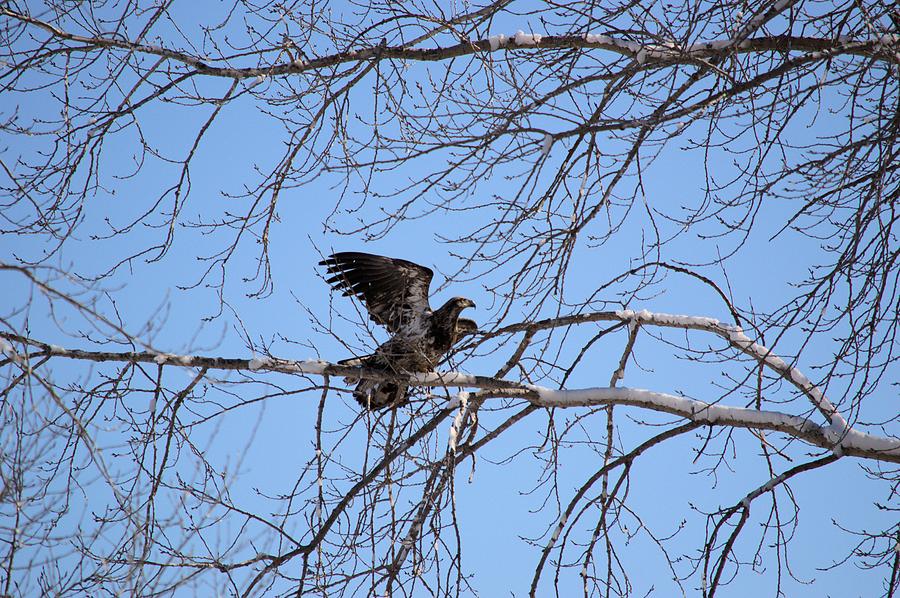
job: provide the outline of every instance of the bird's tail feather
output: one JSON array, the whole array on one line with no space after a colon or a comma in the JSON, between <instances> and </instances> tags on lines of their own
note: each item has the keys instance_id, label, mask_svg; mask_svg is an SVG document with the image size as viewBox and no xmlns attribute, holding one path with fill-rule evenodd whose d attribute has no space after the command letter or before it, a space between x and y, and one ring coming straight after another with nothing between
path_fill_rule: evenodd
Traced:
<instances>
[{"instance_id":1,"label":"bird's tail feather","mask_svg":"<svg viewBox=\"0 0 900 598\"><path fill-rule=\"evenodd\" d=\"M362 366L366 366L368 361L373 356L369 355L370 356L357 357L340 360L336 363L339 365L355 367ZM359 381L359 378L352 376L345 376L344 379L346 384L351 384Z\"/></svg>"},{"instance_id":2,"label":"bird's tail feather","mask_svg":"<svg viewBox=\"0 0 900 598\"><path fill-rule=\"evenodd\" d=\"M406 401L408 394L408 386L399 384L395 382L387 382L349 377L344 378L349 383L358 382L353 394L356 401L365 409L376 410L398 406ZM375 366L370 362L375 356L369 355L367 356L350 358L339 361L338 365L355 366Z\"/></svg>"},{"instance_id":3,"label":"bird's tail feather","mask_svg":"<svg viewBox=\"0 0 900 598\"><path fill-rule=\"evenodd\" d=\"M360 366L365 365L366 361L373 356L365 356L361 357L357 357L340 360L337 362L339 365L352 366Z\"/></svg>"},{"instance_id":4,"label":"bird's tail feather","mask_svg":"<svg viewBox=\"0 0 900 598\"><path fill-rule=\"evenodd\" d=\"M369 380L361 380L354 391L353 396L362 407L371 410L376 410L398 406L406 401L408 394L408 386L404 385L400 385L394 382L380 382Z\"/></svg>"}]
</instances>

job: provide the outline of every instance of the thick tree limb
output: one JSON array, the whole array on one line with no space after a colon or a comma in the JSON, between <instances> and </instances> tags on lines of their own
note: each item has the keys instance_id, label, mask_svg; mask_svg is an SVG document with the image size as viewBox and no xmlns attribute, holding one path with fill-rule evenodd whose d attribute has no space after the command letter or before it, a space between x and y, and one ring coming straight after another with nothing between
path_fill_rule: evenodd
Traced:
<instances>
[{"instance_id":1,"label":"thick tree limb","mask_svg":"<svg viewBox=\"0 0 900 598\"><path fill-rule=\"evenodd\" d=\"M813 53L826 52L831 56L842 55L864 57L900 63L900 53L896 48L900 42L900 36L889 34L862 40L846 38L831 39L788 35L703 41L683 46L675 44L644 44L612 36L595 34L573 35L548 35L529 33L498 34L482 40L466 40L447 47L415 48L407 44L383 47L378 44L325 55L307 60L298 59L262 67L237 68L217 65L213 59L195 56L183 51L113 37L80 35L65 31L50 23L6 8L0 8L0 16L43 30L54 38L79 45L68 49L73 52L87 52L105 49L120 50L158 56L184 64L205 75L238 79L303 73L361 61L388 59L431 62L447 60L463 56L499 52L572 49L580 48L604 50L631 58L640 64L677 63L691 63L730 53L801 52Z\"/></svg>"},{"instance_id":2,"label":"thick tree limb","mask_svg":"<svg viewBox=\"0 0 900 598\"><path fill-rule=\"evenodd\" d=\"M456 372L411 373L406 377L382 371L340 365L321 360L289 360L270 357L246 359L132 352L102 352L67 349L7 333L0 333L0 348L8 357L1 365L13 362L27 368L27 361L34 358L51 356L99 362L127 362L227 370L269 371L290 374L325 376L365 377L382 380L401 380L413 386L475 388L482 389L478 399L495 397L522 398L539 407L569 408L586 406L625 405L666 413L711 426L724 426L781 432L837 454L900 463L900 439L872 435L854 429L834 411L828 425L818 425L806 417L779 412L708 403L703 401L644 389L602 387L566 390L557 390L490 377ZM617 312L621 318L639 318L642 325L651 324L719 331L739 348L760 359L763 365L775 370L811 397L819 397L825 402L824 394L795 368L791 368L760 345L746 343L744 334L708 318L693 318L646 312ZM9 341L26 344L39 350L26 357L15 352Z\"/></svg>"}]
</instances>

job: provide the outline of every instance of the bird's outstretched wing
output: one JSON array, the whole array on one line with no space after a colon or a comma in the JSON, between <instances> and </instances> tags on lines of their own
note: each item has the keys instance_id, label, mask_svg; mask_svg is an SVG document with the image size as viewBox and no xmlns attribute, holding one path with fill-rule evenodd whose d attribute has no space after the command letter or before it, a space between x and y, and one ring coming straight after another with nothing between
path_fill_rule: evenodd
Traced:
<instances>
[{"instance_id":1,"label":"bird's outstretched wing","mask_svg":"<svg viewBox=\"0 0 900 598\"><path fill-rule=\"evenodd\" d=\"M406 332L423 321L426 314L430 309L428 298L433 271L426 267L405 260L357 252L339 252L319 263L327 267L328 277L325 282L342 291L345 296L355 296L363 301L373 321L386 326L391 333Z\"/></svg>"}]
</instances>

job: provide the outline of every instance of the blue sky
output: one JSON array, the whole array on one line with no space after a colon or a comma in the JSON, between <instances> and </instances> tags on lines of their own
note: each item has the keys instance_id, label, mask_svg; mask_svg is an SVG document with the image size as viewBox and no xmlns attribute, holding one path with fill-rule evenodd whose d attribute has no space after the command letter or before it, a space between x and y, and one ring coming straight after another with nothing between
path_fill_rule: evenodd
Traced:
<instances>
[{"instance_id":1,"label":"blue sky","mask_svg":"<svg viewBox=\"0 0 900 598\"><path fill-rule=\"evenodd\" d=\"M179 225L170 251L159 261L136 259L103 282L102 312L118 314L125 327L160 351L251 358L245 337L281 358L338 360L348 356L346 348L311 322L305 310L334 325L334 333L353 346L376 343L359 326L359 317L350 300L331 294L316 266L321 251L359 250L405 258L435 268L437 285L460 264L440 236L488 216L487 211L435 214L400 224L384 239L366 243L357 235L338 235L322 226L342 189L339 177L327 174L282 193L270 239L272 292L255 297L258 246L250 236L242 240L227 268L220 307L216 276L201 280L206 264L197 258L221 249L225 236ZM552 509L538 513L546 490L528 494L542 474L537 449L548 422L544 413L532 415L480 453L471 482L469 461L459 467L455 492L464 537L463 564L481 595L526 595L539 550L519 538L540 536L553 521ZM713 442L728 455L728 463L709 473L716 460L706 455L693 463L703 430L652 449L635 463L627 503L658 536L669 536L687 519L686 528L669 547L672 555L702 547L705 520L690 507L706 512L729 506L768 478L756 439L738 429L729 443ZM258 494L276 495L290 490L303 463L311 457L318 395L316 390L246 404L197 427L190 434L210 462L236 476L228 485L232 496L244 509L264 511L272 506ZM801 507L789 562L795 574L814 583L783 582L787 596L871 596L880 591L884 572L855 568L821 571L855 542L832 523L853 529L891 525L890 518L874 509L872 490L858 461L848 460L801 476L791 483L793 498ZM102 273L128 253L158 242L165 230L138 226L126 236L103 240L91 238L142 213L174 179L176 168L155 158L147 159L136 176L119 178L133 170L139 145L134 130L110 138L105 145L104 188L86 200L83 222L54 265L84 277ZM285 131L250 95L229 104L207 133L191 167L191 189L179 224L220 219L226 212L246 209L247 200L227 197L258 181L255 168L271 168L284 151ZM820 259L819 242L791 233L771 239L791 206L771 203L742 252L728 262L728 284L741 307L772 308L795 291L790 286ZM737 365L689 363L667 340L684 341L684 333L651 331L641 335L623 384L709 400L718 399L723 373L737 371ZM641 198L623 228L600 249L578 248L568 279L570 298L582 297L603 280L631 266L650 224L640 215ZM676 142L643 174L644 195L649 205L670 207L696 202L703 192L703 154L699 151L678 151ZM156 103L139 112L141 133L151 146L180 158L211 110ZM672 273L657 294L627 307L728 319L728 311L710 290ZM636 595L678 595L663 558L644 533L620 545ZM597 467L601 457L579 442L602 436L603 415L593 415L560 454L557 472L562 504ZM75 333L87 324L65 307L54 322L40 300L29 313L12 317L35 338L72 348L97 348ZM622 332L597 346L567 385L572 388L606 385L626 339ZM471 297L479 306L472 316L486 326L498 318L497 306L482 285L492 279L489 272L481 279L447 285L434 303L456 294ZM619 445L627 451L660 429L637 422L660 423L672 418L619 407ZM775 561L770 550L765 563L751 574L746 564L724 595L772 595ZM689 234L667 246L664 260L706 261L730 244ZM261 384L228 387L236 396L214 395L225 404L263 394L267 383L296 389L306 383L288 376L256 374ZM398 186L409 171L442 168L447 157L437 154L408 168L374 177L373 190L386 193ZM49 247L41 237L3 238L2 260L34 257ZM512 344L497 354L474 357L459 366L470 373L492 374L512 350ZM353 401L330 394L326 421L334 427L356 416ZM54 101L43 92L4 100L34 114L56 110ZM477 186L481 198L507 195L512 186L500 171ZM367 439L358 427L336 457L357 465ZM370 200L358 213L337 215L335 225L352 228L355 218L377 218L380 206ZM707 166L723 176L734 171L732 156L713 148ZM371 76L351 96L351 107L364 113L371 100ZM6 142L5 154L31 153L42 141L17 137ZM110 498L96 482L87 486L85 501L89 512ZM30 290L21 280L6 275L12 305L19 305ZM561 354L570 359L597 328L576 332ZM61 380L82 376L83 364L64 363L53 368ZM737 548L748 559L760 535L749 528ZM830 347L807 347L800 366L826 358ZM448 442L446 424L424 443L438 453ZM500 422L516 409L484 410L482 425ZM98 431L111 456L123 441L114 431ZM175 389L188 383L191 374L174 368L165 375ZM571 410L554 414L558 429L581 413ZM560 596L580 589L576 575L567 575ZM763 499L753 509L752 527L767 517ZM683 583L687 595L698 595L696 576ZM495 31L531 29L510 20ZM702 347L714 341L692 332L690 341ZM782 345L789 351L801 336L789 334ZM808 407L794 401L784 408L793 414ZM562 143L551 149L551 163L565 151ZM147 397L138 395L128 407L139 410ZM807 458L805 449L794 449L794 464ZM710 267L703 272L723 284L721 273ZM635 532L639 523L625 516L622 525ZM413 64L411 77L422 76L423 67ZM210 89L226 90L222 82L209 82ZM703 134L699 128L686 130L686 137ZM358 189L351 188L346 199L352 204ZM189 471L192 461L186 453L182 467ZM221 376L236 383L238 374ZM214 412L215 404L197 407ZM111 457L117 468L128 465Z\"/></svg>"}]
</instances>

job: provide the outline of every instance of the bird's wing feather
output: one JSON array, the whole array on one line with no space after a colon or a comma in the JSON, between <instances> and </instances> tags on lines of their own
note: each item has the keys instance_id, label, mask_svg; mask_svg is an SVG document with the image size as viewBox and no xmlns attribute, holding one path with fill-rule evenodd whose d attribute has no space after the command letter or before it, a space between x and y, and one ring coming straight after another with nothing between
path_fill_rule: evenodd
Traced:
<instances>
[{"instance_id":1,"label":"bird's wing feather","mask_svg":"<svg viewBox=\"0 0 900 598\"><path fill-rule=\"evenodd\" d=\"M319 263L325 266L330 277L325 281L346 296L355 296L363 301L373 321L386 326L392 334L409 330L413 326L422 322L425 315L431 309L428 301L429 289L433 274L431 269L405 260L357 252L339 252Z\"/></svg>"}]
</instances>

